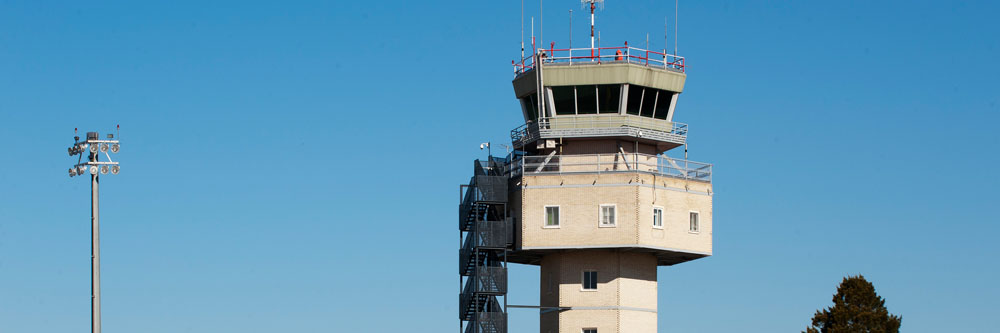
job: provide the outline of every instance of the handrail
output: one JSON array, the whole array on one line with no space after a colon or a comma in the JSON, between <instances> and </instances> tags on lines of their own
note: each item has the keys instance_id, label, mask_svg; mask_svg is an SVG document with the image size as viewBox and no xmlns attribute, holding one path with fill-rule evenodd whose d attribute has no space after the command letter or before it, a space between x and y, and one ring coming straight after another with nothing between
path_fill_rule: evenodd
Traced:
<instances>
[{"instance_id":1,"label":"handrail","mask_svg":"<svg viewBox=\"0 0 1000 333\"><path fill-rule=\"evenodd\" d=\"M512 177L527 175L602 173L637 172L690 180L703 181L711 183L713 164L671 158L664 155L655 155L636 153L615 153L608 154L555 155L551 158L545 155L525 156L511 162L511 173Z\"/></svg>"},{"instance_id":2,"label":"handrail","mask_svg":"<svg viewBox=\"0 0 1000 333\"><path fill-rule=\"evenodd\" d=\"M544 117L538 119L539 128L550 129L585 128L618 127L634 127L652 130L657 130L674 134L683 135L687 134L687 124L678 122L672 122L660 119L633 115L607 114L598 114L594 115L588 115Z\"/></svg>"},{"instance_id":3,"label":"handrail","mask_svg":"<svg viewBox=\"0 0 1000 333\"><path fill-rule=\"evenodd\" d=\"M684 57L657 51L631 47L626 42L626 46L613 47L558 49L552 48L539 50L543 64L579 64L624 63L639 64L644 66L675 70L681 72L686 72L686 62ZM529 71L535 67L533 55L512 62L515 75Z\"/></svg>"},{"instance_id":4,"label":"handrail","mask_svg":"<svg viewBox=\"0 0 1000 333\"><path fill-rule=\"evenodd\" d=\"M593 115L568 115L539 118L537 122L529 122L517 127L511 131L512 142L523 144L545 134L553 134L559 131L575 131L589 129L611 129L632 128L656 131L675 137L686 137L688 130L688 124L634 115L608 114L595 114Z\"/></svg>"}]
</instances>

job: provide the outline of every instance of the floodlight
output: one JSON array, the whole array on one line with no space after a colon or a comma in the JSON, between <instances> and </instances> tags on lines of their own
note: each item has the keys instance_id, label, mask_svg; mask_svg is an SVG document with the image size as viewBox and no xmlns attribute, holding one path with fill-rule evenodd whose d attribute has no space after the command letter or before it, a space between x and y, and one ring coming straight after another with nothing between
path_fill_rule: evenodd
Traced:
<instances>
[{"instance_id":1,"label":"floodlight","mask_svg":"<svg viewBox=\"0 0 1000 333\"><path fill-rule=\"evenodd\" d=\"M77 169L77 175L83 175L86 171L86 167L82 166L78 166Z\"/></svg>"},{"instance_id":2,"label":"floodlight","mask_svg":"<svg viewBox=\"0 0 1000 333\"><path fill-rule=\"evenodd\" d=\"M119 151L119 144L117 143L115 143L111 145L110 149L112 153L118 153Z\"/></svg>"},{"instance_id":3,"label":"floodlight","mask_svg":"<svg viewBox=\"0 0 1000 333\"><path fill-rule=\"evenodd\" d=\"M70 147L69 146L68 151L69 156L73 156L74 154L74 147Z\"/></svg>"},{"instance_id":4,"label":"floodlight","mask_svg":"<svg viewBox=\"0 0 1000 333\"><path fill-rule=\"evenodd\" d=\"M115 165L111 167L111 173L117 175L119 173L120 169L118 165Z\"/></svg>"},{"instance_id":5,"label":"floodlight","mask_svg":"<svg viewBox=\"0 0 1000 333\"><path fill-rule=\"evenodd\" d=\"M100 151L103 153L106 153L108 151L109 147L110 146L106 143L102 143L100 147Z\"/></svg>"},{"instance_id":6,"label":"floodlight","mask_svg":"<svg viewBox=\"0 0 1000 333\"><path fill-rule=\"evenodd\" d=\"M100 170L101 174L107 174L109 170L109 167L107 165L103 165Z\"/></svg>"},{"instance_id":7,"label":"floodlight","mask_svg":"<svg viewBox=\"0 0 1000 333\"><path fill-rule=\"evenodd\" d=\"M90 167L90 172L92 175L96 175L98 172L99 171L97 166L95 165Z\"/></svg>"},{"instance_id":8,"label":"floodlight","mask_svg":"<svg viewBox=\"0 0 1000 333\"><path fill-rule=\"evenodd\" d=\"M90 152L93 153L97 153L98 149L99 148L97 144L93 145L90 145Z\"/></svg>"},{"instance_id":9,"label":"floodlight","mask_svg":"<svg viewBox=\"0 0 1000 333\"><path fill-rule=\"evenodd\" d=\"M74 177L76 174L76 170L74 168L70 168L69 171L69 175L70 177Z\"/></svg>"}]
</instances>

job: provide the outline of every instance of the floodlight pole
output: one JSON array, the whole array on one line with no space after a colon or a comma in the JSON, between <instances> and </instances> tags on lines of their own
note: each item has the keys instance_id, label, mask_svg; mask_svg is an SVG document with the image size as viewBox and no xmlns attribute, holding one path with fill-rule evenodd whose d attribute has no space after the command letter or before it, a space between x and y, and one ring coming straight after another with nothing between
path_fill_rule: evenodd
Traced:
<instances>
[{"instance_id":1,"label":"floodlight pole","mask_svg":"<svg viewBox=\"0 0 1000 333\"><path fill-rule=\"evenodd\" d=\"M119 163L114 161L108 153L119 153L119 141L114 139L115 134L107 134L107 140L100 140L98 132L87 132L86 140L81 142L78 136L74 136L74 144L67 150L70 156L78 156L78 163L69 169L69 177L80 176L89 171L91 178L91 291L92 333L101 333L101 306L100 273L99 197L99 174L111 172L113 174L119 174ZM99 156L103 153L107 157L107 161L101 161ZM86 162L81 161L89 149Z\"/></svg>"},{"instance_id":2,"label":"floodlight pole","mask_svg":"<svg viewBox=\"0 0 1000 333\"><path fill-rule=\"evenodd\" d=\"M101 333L101 320L100 283L100 254L99 221L99 177L96 173L91 175L92 181L92 278L92 333ZM96 162L98 157L97 153L91 153L91 160Z\"/></svg>"}]
</instances>

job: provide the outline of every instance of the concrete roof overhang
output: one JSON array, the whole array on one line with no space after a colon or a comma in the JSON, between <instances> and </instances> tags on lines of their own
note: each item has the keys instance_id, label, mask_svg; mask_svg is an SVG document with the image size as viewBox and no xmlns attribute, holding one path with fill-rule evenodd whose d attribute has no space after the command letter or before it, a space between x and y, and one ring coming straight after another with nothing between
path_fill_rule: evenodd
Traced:
<instances>
[{"instance_id":1,"label":"concrete roof overhang","mask_svg":"<svg viewBox=\"0 0 1000 333\"><path fill-rule=\"evenodd\" d=\"M542 67L544 86L596 85L603 84L630 84L676 92L682 92L685 84L686 74L675 70L652 67L632 63L558 64L546 64ZM531 70L520 74L512 81L516 97L521 98L536 91L536 70Z\"/></svg>"}]
</instances>

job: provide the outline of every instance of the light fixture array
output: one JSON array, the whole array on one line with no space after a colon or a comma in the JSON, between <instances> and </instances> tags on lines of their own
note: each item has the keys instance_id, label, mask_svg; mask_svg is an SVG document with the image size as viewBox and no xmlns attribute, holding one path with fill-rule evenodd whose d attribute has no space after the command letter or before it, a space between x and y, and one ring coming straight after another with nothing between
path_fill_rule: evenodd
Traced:
<instances>
[{"instance_id":1,"label":"light fixture array","mask_svg":"<svg viewBox=\"0 0 1000 333\"><path fill-rule=\"evenodd\" d=\"M96 132L88 132L86 141L80 141L79 136L74 137L75 143L67 149L69 156L79 156L78 163L71 167L68 171L70 177L82 175L88 172L92 175L103 174L118 174L120 170L119 162L113 161L109 152L115 154L120 151L120 144L113 134L108 134L106 140L99 139ZM88 160L83 162L83 157L85 152L89 152ZM106 156L106 161L101 161L99 157L101 153Z\"/></svg>"}]
</instances>

